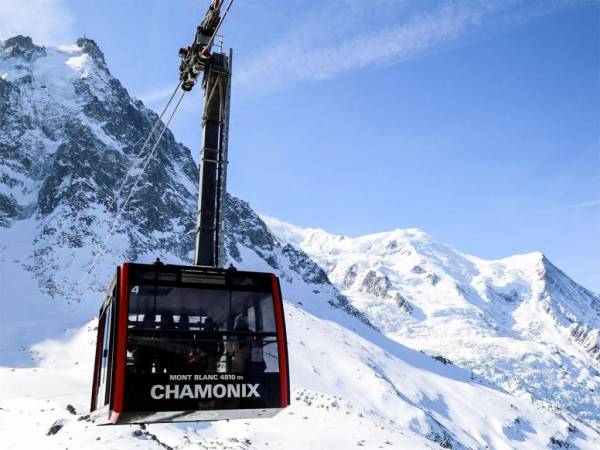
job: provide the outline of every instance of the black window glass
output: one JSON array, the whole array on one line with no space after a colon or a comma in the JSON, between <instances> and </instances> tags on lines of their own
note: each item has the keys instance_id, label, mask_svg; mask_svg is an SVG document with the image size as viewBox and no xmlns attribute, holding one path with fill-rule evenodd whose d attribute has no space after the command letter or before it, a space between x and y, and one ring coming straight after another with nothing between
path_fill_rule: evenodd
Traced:
<instances>
[{"instance_id":1,"label":"black window glass","mask_svg":"<svg viewBox=\"0 0 600 450\"><path fill-rule=\"evenodd\" d=\"M142 285L137 285L130 288L129 311L129 328L160 329L181 329L185 328L200 329L205 326L213 331L258 332L275 333L276 329L272 297L270 292L237 291L204 289L181 287L170 287Z\"/></svg>"},{"instance_id":2,"label":"black window glass","mask_svg":"<svg viewBox=\"0 0 600 450\"><path fill-rule=\"evenodd\" d=\"M270 293L246 291L233 291L230 315L232 320L231 329L235 331L247 331L274 332L276 331L272 297Z\"/></svg>"},{"instance_id":3,"label":"black window glass","mask_svg":"<svg viewBox=\"0 0 600 450\"><path fill-rule=\"evenodd\" d=\"M278 372L278 362L275 320L272 293L240 290L214 289L152 285L130 285L129 290L128 356L127 363L128 371L139 373L185 373L190 372L221 373Z\"/></svg>"}]
</instances>

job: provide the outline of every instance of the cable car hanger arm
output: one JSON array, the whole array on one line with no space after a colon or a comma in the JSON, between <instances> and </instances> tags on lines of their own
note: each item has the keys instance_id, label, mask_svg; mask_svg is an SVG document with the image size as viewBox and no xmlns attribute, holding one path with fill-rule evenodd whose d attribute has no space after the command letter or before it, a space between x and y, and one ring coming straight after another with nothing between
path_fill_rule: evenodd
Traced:
<instances>
[{"instance_id":1,"label":"cable car hanger arm","mask_svg":"<svg viewBox=\"0 0 600 450\"><path fill-rule=\"evenodd\" d=\"M180 79L182 83L182 89L188 91L192 89L196 81L198 76L205 68L206 64L210 58L214 40L232 5L235 0L230 1L222 17L219 13L224 0L213 0L204 18L201 23L197 28L195 37L191 45L178 51L181 59L180 70Z\"/></svg>"}]
</instances>

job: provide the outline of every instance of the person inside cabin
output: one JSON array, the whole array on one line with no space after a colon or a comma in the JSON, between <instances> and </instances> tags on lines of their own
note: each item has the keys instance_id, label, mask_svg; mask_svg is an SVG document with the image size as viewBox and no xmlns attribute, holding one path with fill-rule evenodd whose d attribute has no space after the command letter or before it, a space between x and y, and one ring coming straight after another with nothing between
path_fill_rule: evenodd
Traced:
<instances>
[{"instance_id":1,"label":"person inside cabin","mask_svg":"<svg viewBox=\"0 0 600 450\"><path fill-rule=\"evenodd\" d=\"M148 373L152 371L152 367L154 360L154 355L151 349L147 347L141 345L136 347L132 350L132 354L135 371L139 373Z\"/></svg>"},{"instance_id":2,"label":"person inside cabin","mask_svg":"<svg viewBox=\"0 0 600 450\"><path fill-rule=\"evenodd\" d=\"M191 368L195 370L200 364L201 360L197 346L194 341L187 332L190 331L190 317L186 314L181 314L177 326L177 330L185 334L179 334L183 339L179 348L181 352L180 357L177 358L177 365L176 370L182 373L188 372Z\"/></svg>"},{"instance_id":3,"label":"person inside cabin","mask_svg":"<svg viewBox=\"0 0 600 450\"><path fill-rule=\"evenodd\" d=\"M135 371L139 373L147 373L152 371L152 367L155 361L155 353L153 349L143 344L137 343L131 350ZM156 326L155 318L156 318L154 314L145 313L142 320L138 326L142 330L154 330Z\"/></svg>"},{"instance_id":4,"label":"person inside cabin","mask_svg":"<svg viewBox=\"0 0 600 450\"><path fill-rule=\"evenodd\" d=\"M177 329L183 331L188 331L190 326L189 316L186 314L181 314L177 325Z\"/></svg>"},{"instance_id":5,"label":"person inside cabin","mask_svg":"<svg viewBox=\"0 0 600 450\"><path fill-rule=\"evenodd\" d=\"M252 336L249 340L249 360L246 367L247 372L252 373L261 373L265 372L267 367L264 357L263 342L263 338L258 336Z\"/></svg>"},{"instance_id":6,"label":"person inside cabin","mask_svg":"<svg viewBox=\"0 0 600 450\"><path fill-rule=\"evenodd\" d=\"M159 330L161 331L158 335L159 339L156 343L156 368L159 373L170 373L174 371L180 363L181 355L178 355L176 351L177 347L172 344L171 340L173 335L171 331L175 330L175 321L173 316L170 312L162 311L160 315L160 321Z\"/></svg>"},{"instance_id":7,"label":"person inside cabin","mask_svg":"<svg viewBox=\"0 0 600 450\"><path fill-rule=\"evenodd\" d=\"M201 318L200 326L200 330L204 332L201 347L203 362L201 365L201 369L208 373L217 373L217 365L224 350L221 338L217 334L218 324L208 315Z\"/></svg>"},{"instance_id":8,"label":"person inside cabin","mask_svg":"<svg viewBox=\"0 0 600 450\"><path fill-rule=\"evenodd\" d=\"M229 341L227 342L228 350L228 355L231 359L231 369L233 373L241 373L245 372L249 354L248 336L244 334L238 334L230 337ZM251 331L248 323L248 319L246 313L240 313L235 318L233 327L233 331L240 333L243 333Z\"/></svg>"},{"instance_id":9,"label":"person inside cabin","mask_svg":"<svg viewBox=\"0 0 600 450\"><path fill-rule=\"evenodd\" d=\"M218 325L209 315L202 315L198 323L193 324L198 328L195 343L187 348L184 358L184 368L189 371L209 373L216 373L218 364L224 351L222 339L216 332L218 331Z\"/></svg>"}]
</instances>

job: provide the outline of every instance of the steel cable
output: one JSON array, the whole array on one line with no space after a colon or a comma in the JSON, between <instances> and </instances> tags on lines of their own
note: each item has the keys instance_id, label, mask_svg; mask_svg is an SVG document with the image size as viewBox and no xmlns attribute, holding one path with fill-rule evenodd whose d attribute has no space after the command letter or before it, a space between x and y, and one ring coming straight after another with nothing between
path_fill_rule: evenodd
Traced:
<instances>
[{"instance_id":1,"label":"steel cable","mask_svg":"<svg viewBox=\"0 0 600 450\"><path fill-rule=\"evenodd\" d=\"M145 140L140 150L135 157L128 169L125 177L119 188L113 198L111 202L106 211L110 212L113 206L116 202L130 177L131 171L137 164L144 150L148 144L155 131L162 119L162 118L170 105L177 91L181 85L181 81L180 81L171 95L169 99Z\"/></svg>"},{"instance_id":2,"label":"steel cable","mask_svg":"<svg viewBox=\"0 0 600 450\"><path fill-rule=\"evenodd\" d=\"M170 123L178 109L186 92L183 91L162 130L156 142L147 157L141 171L131 189L124 203L119 210L99 250L82 279L78 282L78 286L91 274L98 260L105 253L106 246L116 227L123 213L134 193L139 183L155 153L162 138Z\"/></svg>"},{"instance_id":3,"label":"steel cable","mask_svg":"<svg viewBox=\"0 0 600 450\"><path fill-rule=\"evenodd\" d=\"M210 49L216 36L230 9L234 1L235 0L230 0L230 1L221 19L215 29L211 37L208 42L203 51L203 54L207 49L211 50Z\"/></svg>"}]
</instances>

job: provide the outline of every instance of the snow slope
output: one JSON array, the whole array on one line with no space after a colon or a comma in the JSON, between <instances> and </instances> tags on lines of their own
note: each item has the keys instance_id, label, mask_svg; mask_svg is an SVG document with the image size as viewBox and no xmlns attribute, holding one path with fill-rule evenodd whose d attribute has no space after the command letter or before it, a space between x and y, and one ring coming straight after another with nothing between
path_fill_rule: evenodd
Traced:
<instances>
[{"instance_id":1,"label":"snow slope","mask_svg":"<svg viewBox=\"0 0 600 450\"><path fill-rule=\"evenodd\" d=\"M271 218L266 218L268 225L281 239L302 249L325 269L330 279L371 322L394 340L434 355L441 355L516 394L535 399L555 411L568 411L595 428L600 428L600 297L578 285L558 269L540 252L489 261L462 253L417 229L398 230L354 238L333 235L319 229L302 229Z\"/></svg>"},{"instance_id":2,"label":"snow slope","mask_svg":"<svg viewBox=\"0 0 600 450\"><path fill-rule=\"evenodd\" d=\"M152 425L143 430L138 426L98 427L84 419L89 400L89 390L95 321L78 331L66 342L48 341L38 344L35 349L41 359L37 368L17 369L0 368L0 431L5 449L82 447L91 448L161 448L159 442L174 448L288 449L411 448L560 448L567 443L575 448L594 448L600 441L600 436L585 426L540 409L525 399L517 399L495 387L471 380L467 371L442 363L387 339L362 323L336 310L321 319L288 301L286 305L291 360L292 406L273 419L227 422L208 424ZM54 435L47 436L53 424L64 426ZM74 408L75 415L67 410L68 404Z\"/></svg>"}]
</instances>

